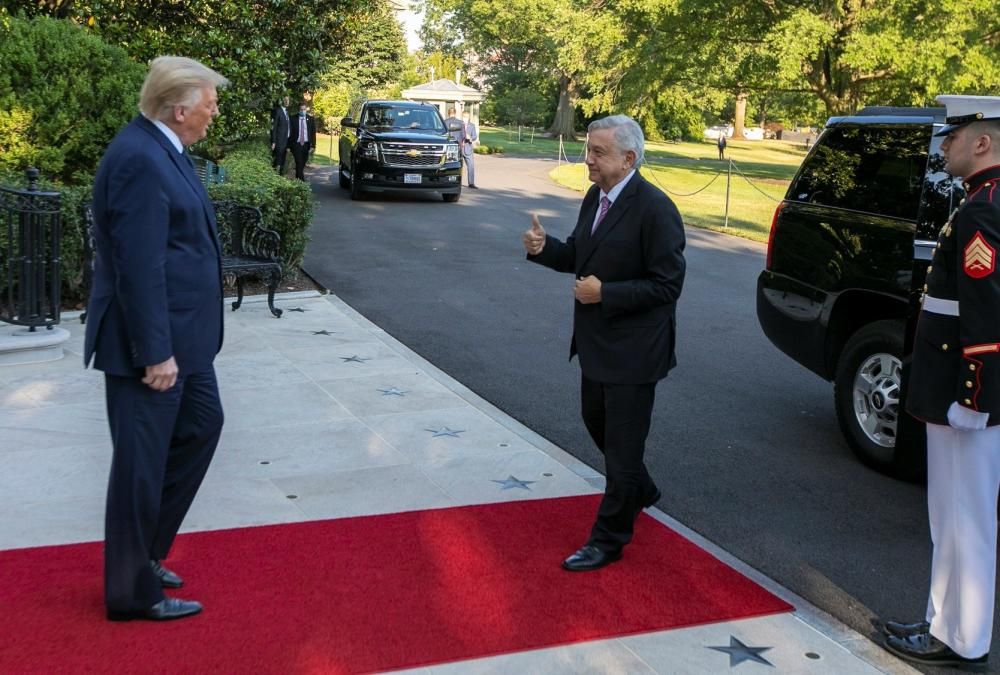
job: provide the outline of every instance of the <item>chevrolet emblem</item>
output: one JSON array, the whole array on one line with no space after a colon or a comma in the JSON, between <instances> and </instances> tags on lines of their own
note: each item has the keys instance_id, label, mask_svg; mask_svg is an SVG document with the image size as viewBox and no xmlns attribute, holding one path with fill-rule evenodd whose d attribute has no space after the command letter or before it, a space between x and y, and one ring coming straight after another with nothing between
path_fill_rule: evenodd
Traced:
<instances>
[{"instance_id":1,"label":"chevrolet emblem","mask_svg":"<svg viewBox=\"0 0 1000 675\"><path fill-rule=\"evenodd\" d=\"M412 149L407 152L406 155L407 156L412 158L419 157L421 153L417 150L416 149Z\"/></svg>"}]
</instances>

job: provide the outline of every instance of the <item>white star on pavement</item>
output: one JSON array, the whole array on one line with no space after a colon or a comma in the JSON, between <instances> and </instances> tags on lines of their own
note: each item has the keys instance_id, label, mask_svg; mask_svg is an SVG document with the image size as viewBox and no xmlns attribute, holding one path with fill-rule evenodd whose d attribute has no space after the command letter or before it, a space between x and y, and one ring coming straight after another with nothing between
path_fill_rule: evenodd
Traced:
<instances>
[{"instance_id":1,"label":"white star on pavement","mask_svg":"<svg viewBox=\"0 0 1000 675\"><path fill-rule=\"evenodd\" d=\"M407 391L401 390L395 387L392 387L388 389L379 389L378 391L382 392L383 396L399 396L401 397L408 393Z\"/></svg>"}]
</instances>

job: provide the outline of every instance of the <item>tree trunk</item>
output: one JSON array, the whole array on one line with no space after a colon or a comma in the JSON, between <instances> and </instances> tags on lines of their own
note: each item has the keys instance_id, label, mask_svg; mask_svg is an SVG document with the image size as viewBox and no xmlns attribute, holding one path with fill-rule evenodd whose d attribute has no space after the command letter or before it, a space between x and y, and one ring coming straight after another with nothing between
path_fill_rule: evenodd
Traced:
<instances>
[{"instance_id":1,"label":"tree trunk","mask_svg":"<svg viewBox=\"0 0 1000 675\"><path fill-rule=\"evenodd\" d=\"M734 130L732 135L732 139L745 140L744 130L745 122L747 99L747 95L744 91L737 94L735 109Z\"/></svg>"},{"instance_id":2,"label":"tree trunk","mask_svg":"<svg viewBox=\"0 0 1000 675\"><path fill-rule=\"evenodd\" d=\"M559 81L559 97L555 117L548 132L554 137L563 136L563 140L576 140L574 127L575 109L571 95L571 80L569 76L562 74Z\"/></svg>"}]
</instances>

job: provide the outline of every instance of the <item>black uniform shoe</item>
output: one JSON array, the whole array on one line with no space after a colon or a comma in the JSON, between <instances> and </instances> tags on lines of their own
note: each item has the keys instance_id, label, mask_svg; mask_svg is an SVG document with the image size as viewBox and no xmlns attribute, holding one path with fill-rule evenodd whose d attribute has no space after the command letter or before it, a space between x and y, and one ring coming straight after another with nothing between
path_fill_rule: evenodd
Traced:
<instances>
[{"instance_id":1,"label":"black uniform shoe","mask_svg":"<svg viewBox=\"0 0 1000 675\"><path fill-rule=\"evenodd\" d=\"M662 495L661 491L657 488L654 494L647 498L643 504L643 508L648 508L653 506L661 499Z\"/></svg>"},{"instance_id":2,"label":"black uniform shoe","mask_svg":"<svg viewBox=\"0 0 1000 675\"><path fill-rule=\"evenodd\" d=\"M151 560L150 564L156 577L160 580L161 587L174 589L183 587L183 580L175 573L161 565L159 561Z\"/></svg>"},{"instance_id":3,"label":"black uniform shoe","mask_svg":"<svg viewBox=\"0 0 1000 675\"><path fill-rule=\"evenodd\" d=\"M471 184L467 186L472 189L479 189L477 185L473 184Z\"/></svg>"},{"instance_id":4,"label":"black uniform shoe","mask_svg":"<svg viewBox=\"0 0 1000 675\"><path fill-rule=\"evenodd\" d=\"M886 621L881 624L882 632L887 636L891 635L896 637L903 638L922 633L929 633L929 622L924 621L913 623L904 623L892 621Z\"/></svg>"},{"instance_id":5,"label":"black uniform shoe","mask_svg":"<svg viewBox=\"0 0 1000 675\"><path fill-rule=\"evenodd\" d=\"M156 621L174 620L198 614L203 608L201 604L195 601L189 601L173 598L165 598L165 599L145 610L127 612L107 611L107 618L112 621L128 621L134 619L142 619Z\"/></svg>"},{"instance_id":6,"label":"black uniform shoe","mask_svg":"<svg viewBox=\"0 0 1000 675\"><path fill-rule=\"evenodd\" d=\"M599 569L621 559L622 555L621 551L604 551L592 545L585 545L562 562L562 567L569 571L590 571Z\"/></svg>"},{"instance_id":7,"label":"black uniform shoe","mask_svg":"<svg viewBox=\"0 0 1000 675\"><path fill-rule=\"evenodd\" d=\"M950 647L933 636L928 631L903 638L889 635L886 639L885 645L888 651L905 660L916 663L937 666L949 666L971 671L986 672L988 653L976 658L969 658L963 657L954 652Z\"/></svg>"}]
</instances>

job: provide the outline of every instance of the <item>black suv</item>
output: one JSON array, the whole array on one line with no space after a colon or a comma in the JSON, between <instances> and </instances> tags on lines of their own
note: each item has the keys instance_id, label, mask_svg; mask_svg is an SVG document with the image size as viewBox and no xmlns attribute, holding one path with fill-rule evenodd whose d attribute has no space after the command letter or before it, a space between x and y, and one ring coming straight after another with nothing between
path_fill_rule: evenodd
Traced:
<instances>
[{"instance_id":1,"label":"black suv","mask_svg":"<svg viewBox=\"0 0 1000 675\"><path fill-rule=\"evenodd\" d=\"M339 180L341 187L350 190L352 199L361 199L365 192L379 192L387 190L419 190L440 192L446 202L458 202L461 191L461 168L459 146L450 135L437 108L431 105L412 102L411 101L358 101L351 106L349 116L341 120Z\"/></svg>"},{"instance_id":2,"label":"black suv","mask_svg":"<svg viewBox=\"0 0 1000 675\"><path fill-rule=\"evenodd\" d=\"M851 448L868 465L900 477L918 477L924 470L924 426L904 412L907 363L927 267L939 230L964 195L961 183L946 172L936 132L944 122L944 108L875 108L865 108L855 116L831 118L803 163L775 213L770 232L765 270L758 276L757 315L765 334L778 348L816 374L834 383L834 401L839 424Z\"/></svg>"}]
</instances>

